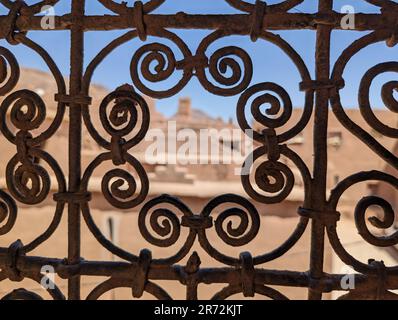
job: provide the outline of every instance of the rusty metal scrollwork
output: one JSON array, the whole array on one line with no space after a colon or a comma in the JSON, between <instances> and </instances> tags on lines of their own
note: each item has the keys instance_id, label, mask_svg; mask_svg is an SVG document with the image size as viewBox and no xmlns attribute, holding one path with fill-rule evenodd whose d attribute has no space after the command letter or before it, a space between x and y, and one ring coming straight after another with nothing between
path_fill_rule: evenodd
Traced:
<instances>
[{"instance_id":1,"label":"rusty metal scrollwork","mask_svg":"<svg viewBox=\"0 0 398 320\"><path fill-rule=\"evenodd\" d=\"M126 14L127 10L130 9L125 2L123 3L118 3L112 0L98 0L100 3L108 9L118 14ZM136 3L140 3L143 7L143 12L147 14L153 11L163 4L166 0L150 0L144 4L140 1L136 1Z\"/></svg>"},{"instance_id":2,"label":"rusty metal scrollwork","mask_svg":"<svg viewBox=\"0 0 398 320\"><path fill-rule=\"evenodd\" d=\"M158 43L144 45L136 51L132 59L130 67L131 75L134 84L140 91L149 96L157 98L164 98L172 96L182 90L189 81L192 76L192 70L184 70L181 78L175 86L169 89L160 91L150 90L140 79L139 69L140 70L144 79L152 83L165 81L173 74L177 67L177 62L174 53L168 46ZM162 37L170 40L178 46L185 58L190 56L191 52L183 41L175 34L166 30L162 30L161 33ZM150 66L153 62L157 63L153 73L150 68ZM141 61L141 67L138 66Z\"/></svg>"},{"instance_id":3,"label":"rusty metal scrollwork","mask_svg":"<svg viewBox=\"0 0 398 320\"><path fill-rule=\"evenodd\" d=\"M211 34L202 41L195 55L194 56L190 50L184 42L176 35L166 30L159 30L157 34L154 34L170 40L177 45L183 55L183 59L178 61L170 47L159 43L154 43L145 45L136 51L132 59L130 69L133 82L140 91L149 96L156 98L164 98L172 96L176 94L182 90L193 76L197 76L200 82L205 89L212 93L223 96L228 96L235 95L243 91L250 83L252 76L252 61L246 52L240 48L232 46L222 48L213 53L209 58L205 53L210 44L221 38L228 36L229 33L221 30ZM154 83L165 81L171 77L176 71L182 74L181 78L175 86L167 90L160 91L156 91L149 88L140 80L140 75L147 81ZM216 82L223 87L220 87L211 83L208 79L206 72L207 69ZM153 73L149 67L156 61L156 66ZM231 75L227 76L225 75L230 68ZM238 62L241 61L242 65Z\"/></svg>"},{"instance_id":4,"label":"rusty metal scrollwork","mask_svg":"<svg viewBox=\"0 0 398 320\"><path fill-rule=\"evenodd\" d=\"M365 241L375 246L382 247L389 247L397 244L397 237L396 232L388 236L377 236L370 232L367 225L366 216L367 209L371 206L376 206L382 209L383 213L383 217L376 217L372 216L367 219L372 226L382 230L390 228L393 224L395 219L395 215L390 203L389 204L386 200L376 196L369 196L361 199L358 203L355 209L355 222L359 233ZM358 173L347 178L338 184L331 194L329 201L330 210L335 211L337 210L338 203L342 195L351 187L359 183L373 180L387 183L396 189L398 188L398 180L394 177L385 173L376 171ZM378 273L372 264L367 265L349 254L339 239L337 231L337 226L335 222L328 226L327 230L330 241L337 255L348 265L352 266L356 271L371 274ZM386 273L394 272L398 269L395 267L386 267Z\"/></svg>"},{"instance_id":5,"label":"rusty metal scrollwork","mask_svg":"<svg viewBox=\"0 0 398 320\"><path fill-rule=\"evenodd\" d=\"M73 0L70 14L56 17L56 29L71 31L71 68L69 89L56 63L45 49L28 36L28 31L41 30L39 15L45 5L57 5L59 0L36 1L29 5L22 1L0 0L8 14L0 17L0 38L12 45L29 49L40 57L50 71L56 84L55 114L50 123L46 122L48 107L38 93L24 88L14 91L20 77L20 66L11 49L0 45L0 130L5 139L15 147L17 153L1 168L5 175L6 190L0 190L0 236L11 233L18 218L17 201L33 208L52 196L55 206L52 221L44 232L27 244L17 241L0 249L0 282L7 279L16 282L28 279L41 283L40 265L52 265L56 274L68 281L68 299L80 299L80 276L102 276L108 279L96 285L86 298L92 301L117 288L129 288L133 298L140 298L146 293L160 299L174 298L156 282L162 280L176 281L185 286L187 299L198 299L199 284L221 284L212 299L227 299L238 293L251 298L257 294L273 299L287 299L286 294L272 287L300 287L308 289L310 299L321 299L324 293L339 289L343 275L324 273L323 258L325 234L338 258L357 271L358 286L340 299L395 299L397 266L388 266L382 261L369 260L366 264L350 253L338 237L339 203L351 187L370 181L379 181L398 190L398 181L395 176L380 171L360 172L345 178L329 194L326 189L327 167L326 138L329 107L342 125L393 168L398 169L398 158L368 132L350 118L343 105L341 97L347 64L362 50L374 44L384 42L390 47L398 42L398 5L390 0L363 0L375 6L379 13L357 15L357 30L370 32L349 45L331 67L330 60L331 30L340 29L343 16L333 10L333 1L319 1L318 13L302 13L298 9L303 0L254 1L224 0L238 13L217 15L177 13L166 15L157 13L168 0L135 1L130 7L125 1L97 0L103 7L111 11L110 15L86 16L84 0ZM134 152L148 132L151 116L144 95L156 98L167 98L179 94L195 77L206 92L225 97L237 97L236 111L238 124L256 143L256 148L243 164L241 180L245 195L221 194L196 211L171 194L149 198L149 177ZM115 208L129 211L136 210L140 237L160 250L172 247L177 249L161 259L144 248L139 253L120 248L104 235L91 212L91 185L94 174L102 166L108 166L99 184L103 198ZM300 78L297 88L302 91L304 102L301 117L293 119L292 90L272 81L272 74L264 74L264 80L253 84L254 63L247 51L234 43L226 44L234 36L251 39L257 47L266 42L275 46L292 62ZM286 201L293 191L297 178L302 180L304 198L297 212L298 224L288 238L270 251L255 255L238 249L259 240L267 241L267 234L261 233L260 216L268 213L258 208ZM358 232L364 242L377 247L391 247L398 245L398 232L385 233L394 227L396 214L392 203L378 196L365 194L352 212ZM115 49L134 41L134 48L128 58L131 84L118 87L95 105L90 94L91 83L96 70ZM358 105L367 124L382 136L397 139L397 128L387 126L376 116L371 101L371 86L380 75L398 71L398 63L389 61L369 67L359 82ZM308 272L268 270L265 264L281 257L294 247L308 228L311 221L311 246ZM314 76L308 69L306 62L278 31L308 29L317 33ZM68 216L68 257L64 259L32 256L32 252L52 236L67 212ZM56 134L65 118L66 110L69 114L69 178L53 157L41 147ZM80 221L81 217L96 240L107 250L120 259L112 261L88 261L81 259ZM310 118L314 116L314 166L312 171L287 142L310 125ZM127 31L113 40L84 65L84 35L86 31L121 30ZM84 169L80 157L83 125L101 150ZM386 108L393 113L398 113L398 103L394 95L398 82L394 80L382 85L381 96ZM209 30L193 51L177 29ZM3 299L42 300L42 296L25 289L17 289L4 295ZM195 245L216 261L220 267L203 267ZM56 286L47 293L54 299L66 299L61 289ZM219 249L217 241L238 250L228 254ZM381 215L368 217L369 208L377 206ZM93 121L94 110L99 110L99 123Z\"/></svg>"},{"instance_id":6,"label":"rusty metal scrollwork","mask_svg":"<svg viewBox=\"0 0 398 320\"><path fill-rule=\"evenodd\" d=\"M64 193L66 189L66 183L64 174L57 162L51 155L39 148L42 143L54 135L62 121L65 109L65 104L61 102L58 103L55 117L50 125L38 135L34 136L31 132L42 127L46 116L46 107L40 96L29 90L19 90L8 95L2 102L0 109L0 115L1 131L5 138L15 145L17 153L8 163L5 168L5 173L7 186L13 198L23 203L31 205L42 203L50 193L50 187L51 183L48 171L37 160L43 160L53 172L58 186L57 193ZM45 50L22 33L17 33L13 35L14 40L35 52L43 59L52 73L56 82L59 94L64 94L66 89L65 83L61 73L55 63ZM58 202L55 207L54 215L50 224L44 232L24 247L24 252L30 252L49 238L56 230L61 220L65 205L63 202ZM7 88L7 91L2 92L4 96L15 86L19 78L19 67L17 61L6 51L2 51L6 60L10 63L10 74L3 89ZM10 122L6 119L9 114ZM9 124L15 128L10 129Z\"/></svg>"},{"instance_id":7,"label":"rusty metal scrollwork","mask_svg":"<svg viewBox=\"0 0 398 320\"><path fill-rule=\"evenodd\" d=\"M343 75L348 62L361 50L373 44L384 41L388 44L391 37L391 30L373 32L357 40L344 50L337 61L332 74L332 81L341 84L331 90L331 96L332 110L343 126L356 136L379 156L396 169L398 165L398 158L388 150L370 134L350 119L345 112L341 102L340 91L344 85ZM386 231L394 225L395 219L395 213L391 204L384 199L377 196L372 195L364 197L358 201L354 213L355 221L358 232L367 243L379 247L391 247L397 245L397 236L394 232L389 235L374 235L374 230ZM362 115L371 128L383 135L389 137L396 138L396 129L383 124L374 114L370 100L370 88L376 77L387 72L396 72L395 62L384 62L370 68L361 79L358 96L359 105ZM388 275L395 272L397 267L386 267L383 262L370 260L368 264L359 261L349 253L339 239L336 222L327 225L327 232L335 253L347 264L353 267L356 271L366 274L379 275L379 284L385 283L379 270ZM369 181L381 181L397 189L397 181L394 176L377 171L355 173L339 183L331 193L329 201L329 211L335 212L340 198L348 189L357 184ZM397 113L396 102L392 93L396 87L396 81L391 81L382 85L381 96L386 107L392 112ZM396 4L389 1L367 1L385 9L389 7L393 9ZM383 212L381 217L372 216L367 219L367 212L370 207L378 207ZM381 294L378 289L378 298L392 296L383 289ZM355 293L346 297L355 297ZM369 226L373 227L371 232Z\"/></svg>"},{"instance_id":8,"label":"rusty metal scrollwork","mask_svg":"<svg viewBox=\"0 0 398 320\"><path fill-rule=\"evenodd\" d=\"M359 92L359 106L362 113L368 124L380 133L391 138L398 138L398 129L389 127L383 124L373 113L370 103L370 87L374 79L381 74L388 72L398 72L398 64L394 62L387 62L378 65L368 70L368 71L361 80ZM385 105L389 110L395 113L398 113L398 104L393 95L394 92L398 87L397 81L391 81L382 85L381 94L382 98Z\"/></svg>"},{"instance_id":9,"label":"rusty metal scrollwork","mask_svg":"<svg viewBox=\"0 0 398 320\"><path fill-rule=\"evenodd\" d=\"M150 118L148 106L144 99L128 88L119 88L104 98L100 106L100 120L105 130L111 137L110 141L105 140L95 131L93 137L99 144L110 152L99 155L88 167L82 181L82 192L87 191L89 179L96 167L107 161L112 161L114 165L119 166L127 163L136 170L141 183L141 190L138 195L134 197L137 190L137 183L132 175L128 172L122 169L114 169L105 174L102 180L102 189L104 196L113 206L125 209L134 207L144 200L148 191L148 178L142 166L137 159L128 153L128 150L135 146L144 138L149 126ZM128 139L125 138L137 127L138 109L140 109L142 116L142 122L138 131L135 136ZM123 190L120 187L125 183L129 186ZM112 183L111 181L116 178L118 179Z\"/></svg>"},{"instance_id":10,"label":"rusty metal scrollwork","mask_svg":"<svg viewBox=\"0 0 398 320\"><path fill-rule=\"evenodd\" d=\"M0 80L1 84L0 89L0 95L4 95L11 91L15 86L18 82L20 73L19 66L13 54L7 49L3 47L0 47Z\"/></svg>"},{"instance_id":11,"label":"rusty metal scrollwork","mask_svg":"<svg viewBox=\"0 0 398 320\"><path fill-rule=\"evenodd\" d=\"M43 7L56 5L59 1L60 0L46 0L38 1L34 4L30 5L27 5L24 1L18 0L13 1L9 0L1 0L0 3L6 7L11 10L15 5L22 4L21 13L27 15L33 15L39 13L43 10Z\"/></svg>"},{"instance_id":12,"label":"rusty metal scrollwork","mask_svg":"<svg viewBox=\"0 0 398 320\"><path fill-rule=\"evenodd\" d=\"M3 235L8 233L13 227L15 223L17 216L17 207L15 202L13 198L3 191L0 190L0 223L1 221L2 225L0 228L0 235Z\"/></svg>"}]
</instances>

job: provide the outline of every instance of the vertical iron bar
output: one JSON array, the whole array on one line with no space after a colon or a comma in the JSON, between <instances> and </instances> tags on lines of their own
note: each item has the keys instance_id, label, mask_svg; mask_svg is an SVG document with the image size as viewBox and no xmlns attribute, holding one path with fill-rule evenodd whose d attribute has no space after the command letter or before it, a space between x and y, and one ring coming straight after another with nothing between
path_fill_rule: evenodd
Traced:
<instances>
[{"instance_id":1,"label":"vertical iron bar","mask_svg":"<svg viewBox=\"0 0 398 320\"><path fill-rule=\"evenodd\" d=\"M70 57L71 61L70 70L70 94L72 97L80 93L83 72L84 50L84 31L81 25L82 19L85 13L85 0L72 0L72 11L73 23L71 27L71 50ZM69 146L69 192L73 193L79 190L81 175L81 144L82 128L81 105L72 102L70 105ZM81 222L80 213L80 205L76 203L69 203L68 210L68 264L75 264L80 262L80 249L81 245L80 240L80 226ZM68 300L80 300L80 276L76 276L68 280Z\"/></svg>"},{"instance_id":2,"label":"vertical iron bar","mask_svg":"<svg viewBox=\"0 0 398 320\"><path fill-rule=\"evenodd\" d=\"M314 169L312 203L313 209L321 213L325 210L327 187L327 156L328 158L327 143L328 113L329 101L329 93L328 89L316 90L314 130ZM322 80L329 79L330 75L330 40L332 27L321 24L317 26L316 49L315 60L316 58L316 80ZM310 270L310 279L321 279L323 275L324 253L324 245L325 229L323 223L316 220L312 220L311 239ZM326 12L332 10L333 6L333 0L319 0L318 8L319 12ZM322 299L322 292L316 288L309 288L309 299L314 300Z\"/></svg>"}]
</instances>

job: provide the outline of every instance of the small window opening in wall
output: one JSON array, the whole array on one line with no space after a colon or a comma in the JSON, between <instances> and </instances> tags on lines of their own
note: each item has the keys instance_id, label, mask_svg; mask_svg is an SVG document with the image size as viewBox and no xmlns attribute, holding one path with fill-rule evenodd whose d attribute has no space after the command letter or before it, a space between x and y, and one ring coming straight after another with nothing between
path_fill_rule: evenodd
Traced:
<instances>
[{"instance_id":1,"label":"small window opening in wall","mask_svg":"<svg viewBox=\"0 0 398 320\"><path fill-rule=\"evenodd\" d=\"M109 240L116 245L119 241L119 224L120 226L119 220L120 218L116 215L106 215L104 218L104 233L106 237L108 237ZM115 290L111 290L113 291L110 291L110 299L112 300L116 300L116 295ZM110 256L111 261L115 261L115 255L111 253ZM109 257L109 251L105 248L107 256L106 259L110 258Z\"/></svg>"},{"instance_id":2,"label":"small window opening in wall","mask_svg":"<svg viewBox=\"0 0 398 320\"><path fill-rule=\"evenodd\" d=\"M367 187L371 196L374 196L378 194L379 190L379 185L380 187L379 183L375 182L369 182L367 185Z\"/></svg>"},{"instance_id":3,"label":"small window opening in wall","mask_svg":"<svg viewBox=\"0 0 398 320\"><path fill-rule=\"evenodd\" d=\"M300 145L304 144L305 140L304 139L304 133L302 132L298 134L294 137L290 139L287 143L289 145Z\"/></svg>"},{"instance_id":4,"label":"small window opening in wall","mask_svg":"<svg viewBox=\"0 0 398 320\"><path fill-rule=\"evenodd\" d=\"M114 222L113 217L108 217L107 222L108 227L109 237L112 242L114 242L114 231L115 233L114 226Z\"/></svg>"},{"instance_id":5,"label":"small window opening in wall","mask_svg":"<svg viewBox=\"0 0 398 320\"><path fill-rule=\"evenodd\" d=\"M340 131L332 131L328 133L328 145L337 149L341 147L343 138L342 136L342 132Z\"/></svg>"},{"instance_id":6,"label":"small window opening in wall","mask_svg":"<svg viewBox=\"0 0 398 320\"><path fill-rule=\"evenodd\" d=\"M231 151L235 152L239 152L240 150L241 144L240 146L240 141L234 140L229 140L221 138L220 141L220 143L221 145L231 149Z\"/></svg>"},{"instance_id":7,"label":"small window opening in wall","mask_svg":"<svg viewBox=\"0 0 398 320\"><path fill-rule=\"evenodd\" d=\"M120 223L119 219L121 219L116 215L105 215L103 219L103 226L104 234L110 241L116 245L118 244L119 240L119 227ZM111 257L113 261L115 257L112 255ZM106 250L108 256L109 252L109 251Z\"/></svg>"}]
</instances>

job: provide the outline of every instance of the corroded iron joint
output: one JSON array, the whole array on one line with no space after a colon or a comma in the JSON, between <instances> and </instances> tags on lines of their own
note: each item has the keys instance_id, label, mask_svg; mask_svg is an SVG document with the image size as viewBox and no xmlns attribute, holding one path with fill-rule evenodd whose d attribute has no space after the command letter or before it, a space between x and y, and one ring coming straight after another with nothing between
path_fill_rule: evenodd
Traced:
<instances>
[{"instance_id":1,"label":"corroded iron joint","mask_svg":"<svg viewBox=\"0 0 398 320\"><path fill-rule=\"evenodd\" d=\"M23 248L23 243L20 241L22 240L18 240L11 244L7 250L7 262L4 266L4 270L10 280L16 282L21 282L24 278L19 269L18 271L17 264L18 260L20 256L24 255Z\"/></svg>"},{"instance_id":2,"label":"corroded iron joint","mask_svg":"<svg viewBox=\"0 0 398 320\"><path fill-rule=\"evenodd\" d=\"M8 22L2 26L0 33L0 38L5 38L11 45L15 45L19 44L19 42L16 36L21 31L18 31L17 24L17 19L21 16L21 12L22 8L27 7L28 7L26 3L21 0L17 0L12 3L11 7L7 16ZM23 32L21 33L25 34L28 32Z\"/></svg>"},{"instance_id":3,"label":"corroded iron joint","mask_svg":"<svg viewBox=\"0 0 398 320\"><path fill-rule=\"evenodd\" d=\"M74 193L70 192L66 192L64 193L55 193L53 197L54 201L64 203L86 203L90 201L91 201L91 193L89 192L76 192Z\"/></svg>"},{"instance_id":4,"label":"corroded iron joint","mask_svg":"<svg viewBox=\"0 0 398 320\"><path fill-rule=\"evenodd\" d=\"M29 152L30 148L28 142L32 137L32 136L29 132L25 131L19 131L16 135L16 144L18 160L23 164L29 167L33 165L33 157L29 155Z\"/></svg>"},{"instance_id":5,"label":"corroded iron joint","mask_svg":"<svg viewBox=\"0 0 398 320\"><path fill-rule=\"evenodd\" d=\"M251 20L252 18L250 33L250 37L253 42L256 42L260 36L263 28L263 23L267 10L267 3L260 0L256 0L256 2L253 9L252 16Z\"/></svg>"},{"instance_id":6,"label":"corroded iron joint","mask_svg":"<svg viewBox=\"0 0 398 320\"><path fill-rule=\"evenodd\" d=\"M376 299L379 300L384 300L384 298L386 291L387 270L384 261L377 261L371 258L368 262L369 266L377 271L377 281L374 281L377 283L376 294Z\"/></svg>"},{"instance_id":7,"label":"corroded iron joint","mask_svg":"<svg viewBox=\"0 0 398 320\"><path fill-rule=\"evenodd\" d=\"M88 96L82 95L73 95L60 94L56 94L55 97L55 101L62 103L64 103L68 106L70 106L72 104L76 104L83 105L87 106L92 104L92 98Z\"/></svg>"},{"instance_id":8,"label":"corroded iron joint","mask_svg":"<svg viewBox=\"0 0 398 320\"><path fill-rule=\"evenodd\" d=\"M240 254L241 270L241 278L242 292L245 297L254 297L255 293L255 273L253 259L252 255L248 252L244 252Z\"/></svg>"},{"instance_id":9,"label":"corroded iron joint","mask_svg":"<svg viewBox=\"0 0 398 320\"><path fill-rule=\"evenodd\" d=\"M267 148L268 159L273 162L277 162L280 158L280 147L278 143L278 137L277 137L275 129L269 128L263 130L263 134L265 138L265 144Z\"/></svg>"},{"instance_id":10,"label":"corroded iron joint","mask_svg":"<svg viewBox=\"0 0 398 320\"><path fill-rule=\"evenodd\" d=\"M386 40L386 45L389 47L394 47L398 42L398 5L394 3L392 6L392 4L386 5L381 8L381 15L382 15L381 19L384 19L387 23L387 24L391 26L391 36L387 39Z\"/></svg>"},{"instance_id":11,"label":"corroded iron joint","mask_svg":"<svg viewBox=\"0 0 398 320\"><path fill-rule=\"evenodd\" d=\"M195 250L191 256L188 261L187 264L184 269L186 273L190 275L194 274L198 272L201 264L201 261L199 256L197 252Z\"/></svg>"},{"instance_id":12,"label":"corroded iron joint","mask_svg":"<svg viewBox=\"0 0 398 320\"><path fill-rule=\"evenodd\" d=\"M341 214L337 211L327 211L329 210L321 211L300 207L298 210L298 214L303 217L308 218L319 221L323 225L327 227L334 227L340 219Z\"/></svg>"},{"instance_id":13,"label":"corroded iron joint","mask_svg":"<svg viewBox=\"0 0 398 320\"><path fill-rule=\"evenodd\" d=\"M142 42L147 40L147 33L146 26L144 20L144 12L143 5L142 1L136 1L134 5L133 12L133 16L139 38Z\"/></svg>"},{"instance_id":14,"label":"corroded iron joint","mask_svg":"<svg viewBox=\"0 0 398 320\"><path fill-rule=\"evenodd\" d=\"M315 28L319 26L324 26L335 27L336 23L336 20L339 19L338 13L332 10L325 10L317 13L314 18L310 25Z\"/></svg>"},{"instance_id":15,"label":"corroded iron joint","mask_svg":"<svg viewBox=\"0 0 398 320\"><path fill-rule=\"evenodd\" d=\"M125 152L124 146L126 142L124 138L122 138L119 136L112 136L111 141L111 147L112 161L115 166L117 166L122 165L126 163L125 155L126 151Z\"/></svg>"},{"instance_id":16,"label":"corroded iron joint","mask_svg":"<svg viewBox=\"0 0 398 320\"><path fill-rule=\"evenodd\" d=\"M132 293L134 298L140 298L143 294L145 290L146 285L148 281L148 274L150 266L152 259L152 252L146 249L142 249L140 253L137 266L135 266L132 284Z\"/></svg>"},{"instance_id":17,"label":"corroded iron joint","mask_svg":"<svg viewBox=\"0 0 398 320\"><path fill-rule=\"evenodd\" d=\"M196 251L192 253L192 254L188 260L186 266L184 267L178 267L179 279L180 283L189 287L196 287L199 282L199 273L201 262L200 258Z\"/></svg>"},{"instance_id":18,"label":"corroded iron joint","mask_svg":"<svg viewBox=\"0 0 398 320\"><path fill-rule=\"evenodd\" d=\"M316 80L304 81L300 83L300 91L309 91L330 90L338 90L344 88L345 84L345 82L342 78L336 81L332 79L319 79L321 80Z\"/></svg>"},{"instance_id":19,"label":"corroded iron joint","mask_svg":"<svg viewBox=\"0 0 398 320\"><path fill-rule=\"evenodd\" d=\"M327 292L331 292L333 289L333 283L325 276L320 278L316 278L310 277L309 279L309 283L308 285L311 290L321 293Z\"/></svg>"},{"instance_id":20,"label":"corroded iron joint","mask_svg":"<svg viewBox=\"0 0 398 320\"><path fill-rule=\"evenodd\" d=\"M212 217L207 217L199 215L193 215L191 216L183 216L181 220L181 225L188 228L196 230L207 229L212 228L213 224L213 222Z\"/></svg>"},{"instance_id":21,"label":"corroded iron joint","mask_svg":"<svg viewBox=\"0 0 398 320\"><path fill-rule=\"evenodd\" d=\"M85 260L81 257L78 262L73 264L69 263L68 258L64 258L61 263L57 266L57 273L60 278L65 279L69 279L81 273L81 262Z\"/></svg>"},{"instance_id":22,"label":"corroded iron joint","mask_svg":"<svg viewBox=\"0 0 398 320\"><path fill-rule=\"evenodd\" d=\"M203 54L193 56L189 56L180 61L176 62L176 69L179 70L193 70L199 68L206 68L209 66L209 62L207 57Z\"/></svg>"}]
</instances>

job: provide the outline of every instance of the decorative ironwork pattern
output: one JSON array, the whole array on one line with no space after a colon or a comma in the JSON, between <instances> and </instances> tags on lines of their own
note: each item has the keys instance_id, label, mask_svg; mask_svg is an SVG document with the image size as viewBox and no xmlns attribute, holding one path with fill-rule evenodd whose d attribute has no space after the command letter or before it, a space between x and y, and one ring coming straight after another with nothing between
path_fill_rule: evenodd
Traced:
<instances>
[{"instance_id":1,"label":"decorative ironwork pattern","mask_svg":"<svg viewBox=\"0 0 398 320\"><path fill-rule=\"evenodd\" d=\"M324 242L328 239L342 261L356 270L356 288L341 298L397 298L390 290L398 289L398 267L386 267L383 262L374 260L364 264L348 253L339 239L336 230L340 216L337 208L339 201L348 188L361 182L373 180L382 181L398 189L398 178L376 171L357 173L340 182L328 196L326 188L327 164L326 140L329 106L342 125L394 168L398 169L398 159L367 132L349 118L340 99L340 91L344 86L344 73L347 63L362 49L374 43L385 41L390 47L397 43L398 4L388 0L362 0L380 7L380 14L356 14L356 30L369 32L346 48L332 67L330 60L331 31L339 29L343 15L333 11L333 0L320 0L317 13L294 13L290 11L304 0L274 1L270 4L257 0L254 4L240 0L224 0L231 6L239 10L239 14L211 15L177 13L171 16L152 13L169 0L136 1L132 7L109 0L97 0L114 15L94 16L85 15L85 0L72 0L71 14L55 17L55 30L69 30L71 34L71 71L68 87L58 67L46 50L29 38L29 31L41 29L39 13L43 5L55 5L59 0L40 1L30 6L21 1L0 0L9 11L8 15L0 17L0 37L13 45L26 46L38 54L47 65L57 83L56 114L48 128L35 137L34 131L42 126L46 118L46 105L40 96L29 90L12 91L18 82L20 70L18 61L8 49L0 47L0 95L4 97L0 110L0 126L2 134L16 147L16 154L5 167L8 193L0 190L0 236L10 232L18 214L16 201L33 206L41 203L56 188L53 219L45 231L30 243L14 242L7 248L0 248L0 280L22 281L25 277L40 283L42 265L51 265L60 277L68 280L68 293L56 288L48 292L55 299L96 299L112 289L126 287L132 289L132 297L140 298L145 291L160 299L171 299L170 295L153 281L158 280L178 281L186 286L186 299L198 299L198 284L223 284L224 288L214 295L213 299L225 299L239 292L248 298L258 294L274 299L287 299L271 286L308 287L309 299L321 299L323 294L340 288L341 274L326 274L323 268ZM281 156L288 158L298 168L305 186L305 200L298 210L299 224L287 240L272 251L255 256L247 252L229 256L215 248L206 234L213 227L224 244L240 248L259 236L260 218L256 207L245 198L230 193L211 200L200 212L195 212L174 196L163 195L147 202L149 180L143 167L134 156L134 149L143 139L148 131L151 115L147 104L141 95L123 86L108 95L99 106L100 122L107 135L101 135L91 119L90 83L95 70L112 51L136 37L145 42L150 35L171 41L183 57L180 61L171 47L160 43L145 43L133 53L130 65L131 80L137 91L154 98L164 98L176 95L196 76L205 90L220 96L238 96L237 119L242 130L250 129L246 108L250 108L253 118L268 129L255 132L253 138L262 145L252 153L255 161L266 154L267 160L259 165L253 173L255 186L248 175L242 175L242 184L248 196L261 203L270 204L282 202L291 193L295 178L290 168L280 161ZM111 163L115 167L103 176L101 186L103 196L112 206L122 209L132 209L142 204L138 219L139 230L146 241L158 247L167 247L177 243L182 236L182 228L189 230L179 250L170 257L158 259L145 249L138 253L128 252L109 241L101 232L90 212L91 197L89 183L94 171L103 163ZM209 55L209 45L231 35L247 36L254 42L262 40L279 47L294 64L301 77L300 88L306 98L302 116L292 129L277 134L275 128L282 128L291 117L293 104L288 92L276 83L264 82L251 86L253 71L252 59L244 49L233 45L222 48ZM370 206L377 205L385 211L383 219L372 217L370 223L380 229L387 229L393 224L395 216L391 205L386 200L373 196L364 198L356 205L355 218L358 230L364 241L379 247L398 245L398 233L384 237L373 235L366 224L365 213ZM378 74L398 71L398 62L386 62L371 67L361 80L359 92L359 106L367 123L382 135L397 139L398 131L380 122L373 113L369 98L370 85ZM311 253L308 272L268 270L259 266L286 254L297 242L307 228L311 228ZM316 32L316 71L313 79L301 56L274 30L293 30L308 29ZM35 257L29 253L50 238L57 228L65 211L68 217L68 256L65 260L46 257ZM39 147L57 132L65 116L69 112L69 179L55 159ZM124 261L100 262L81 259L80 223L85 223L101 245ZM117 30L129 30L101 50L85 69L83 65L84 35L86 31ZM314 137L314 166L311 171L303 161L285 142L299 134L308 124L313 113L315 118ZM81 162L82 125L103 150L85 169ZM171 29L205 29L213 31L202 40L196 51L192 52L185 42ZM190 254L195 242L224 267L202 268L199 256L193 252L185 266L179 263ZM99 285L85 298L80 295L80 276L102 276L110 278ZM382 86L382 98L389 110L398 113L398 105L393 93L398 87L396 80ZM20 288L8 294L3 299L43 299L35 293ZM158 91L144 84L162 82L176 75L180 78L173 87ZM226 223L232 216L240 220L237 228ZM262 114L260 107L266 103L271 105L268 114ZM127 162L137 175L119 167ZM10 115L15 131L8 127L5 115ZM226 209L214 218L214 211L222 206ZM49 171L57 178L51 182ZM154 70L150 67L154 61L157 66Z\"/></svg>"}]
</instances>

